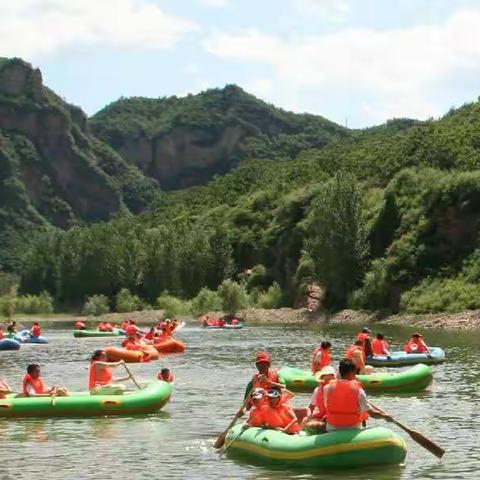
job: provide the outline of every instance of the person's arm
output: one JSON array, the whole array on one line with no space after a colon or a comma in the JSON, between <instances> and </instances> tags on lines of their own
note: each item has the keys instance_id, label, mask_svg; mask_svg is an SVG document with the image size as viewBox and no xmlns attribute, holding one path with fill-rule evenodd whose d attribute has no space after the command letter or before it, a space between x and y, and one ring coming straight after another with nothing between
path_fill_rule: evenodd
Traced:
<instances>
[{"instance_id":1,"label":"person's arm","mask_svg":"<svg viewBox=\"0 0 480 480\"><path fill-rule=\"evenodd\" d=\"M430 354L431 353L429 348L423 340L421 340L421 342L426 352L426 353Z\"/></svg>"},{"instance_id":2,"label":"person's arm","mask_svg":"<svg viewBox=\"0 0 480 480\"><path fill-rule=\"evenodd\" d=\"M365 393L363 389L360 389L359 400L359 408L361 413L366 412L373 418L383 418L389 422L392 418L389 414L377 408L372 407L368 401Z\"/></svg>"},{"instance_id":3,"label":"person's arm","mask_svg":"<svg viewBox=\"0 0 480 480\"><path fill-rule=\"evenodd\" d=\"M278 430L285 432L287 432L294 424L298 423L298 420L295 414L292 410L288 409L287 412L287 413L291 419L291 421L284 427Z\"/></svg>"},{"instance_id":4,"label":"person's arm","mask_svg":"<svg viewBox=\"0 0 480 480\"><path fill-rule=\"evenodd\" d=\"M365 374L365 364L363 356L361 352L357 350L357 351L354 352L354 356L358 365L360 365L360 374Z\"/></svg>"}]
</instances>

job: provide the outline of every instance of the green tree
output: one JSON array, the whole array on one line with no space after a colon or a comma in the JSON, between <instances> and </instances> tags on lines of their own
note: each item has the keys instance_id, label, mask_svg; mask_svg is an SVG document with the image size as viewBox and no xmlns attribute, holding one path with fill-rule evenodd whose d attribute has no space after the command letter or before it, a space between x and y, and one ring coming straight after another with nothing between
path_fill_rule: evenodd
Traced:
<instances>
[{"instance_id":1,"label":"green tree","mask_svg":"<svg viewBox=\"0 0 480 480\"><path fill-rule=\"evenodd\" d=\"M197 295L191 302L191 311L194 316L199 316L210 311L215 311L221 309L221 301L218 293L207 288L202 288Z\"/></svg>"},{"instance_id":2,"label":"green tree","mask_svg":"<svg viewBox=\"0 0 480 480\"><path fill-rule=\"evenodd\" d=\"M83 314L91 316L89 315L97 316L105 314L110 311L109 303L109 299L104 295L93 295L88 298L83 308Z\"/></svg>"},{"instance_id":3,"label":"green tree","mask_svg":"<svg viewBox=\"0 0 480 480\"><path fill-rule=\"evenodd\" d=\"M361 196L353 176L340 173L324 184L311 206L306 225L306 249L315 263L315 269L318 280L326 287L326 305L335 308L341 308L345 306L349 295L360 283L363 276L368 250L366 238L366 231L361 211Z\"/></svg>"},{"instance_id":4,"label":"green tree","mask_svg":"<svg viewBox=\"0 0 480 480\"><path fill-rule=\"evenodd\" d=\"M223 281L218 290L218 294L221 300L222 310L229 315L235 315L236 312L248 306L248 294L244 286L236 282L228 279Z\"/></svg>"}]
</instances>

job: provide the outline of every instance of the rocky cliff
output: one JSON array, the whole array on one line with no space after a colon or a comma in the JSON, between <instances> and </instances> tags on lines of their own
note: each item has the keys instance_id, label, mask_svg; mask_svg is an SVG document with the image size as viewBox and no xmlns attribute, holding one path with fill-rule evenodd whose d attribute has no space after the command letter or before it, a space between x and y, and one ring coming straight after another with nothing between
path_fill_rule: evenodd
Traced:
<instances>
[{"instance_id":1,"label":"rocky cliff","mask_svg":"<svg viewBox=\"0 0 480 480\"><path fill-rule=\"evenodd\" d=\"M20 59L0 59L0 227L24 227L30 224L53 224L64 228L83 221L89 222L109 219L114 213L124 210L140 211L155 195L158 187L154 181L144 177L138 169L127 163L110 148L89 133L86 115L78 108L68 104L43 85L41 72Z\"/></svg>"}]
</instances>

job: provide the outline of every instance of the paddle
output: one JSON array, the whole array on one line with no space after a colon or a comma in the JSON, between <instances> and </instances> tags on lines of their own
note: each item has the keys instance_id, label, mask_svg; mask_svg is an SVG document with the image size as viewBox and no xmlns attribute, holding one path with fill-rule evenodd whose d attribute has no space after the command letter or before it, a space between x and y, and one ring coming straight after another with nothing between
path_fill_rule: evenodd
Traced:
<instances>
[{"instance_id":1,"label":"paddle","mask_svg":"<svg viewBox=\"0 0 480 480\"><path fill-rule=\"evenodd\" d=\"M226 445L220 454L220 457L225 454L225 453L231 446L249 427L248 425L244 425L241 429L239 433Z\"/></svg>"},{"instance_id":2,"label":"paddle","mask_svg":"<svg viewBox=\"0 0 480 480\"><path fill-rule=\"evenodd\" d=\"M445 450L418 432L411 429L404 425L394 418L392 416L392 422L407 433L417 443L437 457L442 458L445 452ZM381 412L385 413L385 412L370 402L369 402L372 407Z\"/></svg>"},{"instance_id":3,"label":"paddle","mask_svg":"<svg viewBox=\"0 0 480 480\"><path fill-rule=\"evenodd\" d=\"M129 375L134 384L136 385L138 389L140 389L142 388L139 383L138 383L128 367L126 363L123 363L123 365L126 371Z\"/></svg>"},{"instance_id":4,"label":"paddle","mask_svg":"<svg viewBox=\"0 0 480 480\"><path fill-rule=\"evenodd\" d=\"M51 400L51 406L54 407L56 402L55 403L55 399L57 394L57 387L55 386L52 387Z\"/></svg>"},{"instance_id":5,"label":"paddle","mask_svg":"<svg viewBox=\"0 0 480 480\"><path fill-rule=\"evenodd\" d=\"M214 448L218 449L222 447L224 445L226 436L228 432L242 415L244 410L248 404L249 400L250 400L251 392L250 392L245 399L242 405L235 415L234 417L224 432L221 433L214 444Z\"/></svg>"}]
</instances>

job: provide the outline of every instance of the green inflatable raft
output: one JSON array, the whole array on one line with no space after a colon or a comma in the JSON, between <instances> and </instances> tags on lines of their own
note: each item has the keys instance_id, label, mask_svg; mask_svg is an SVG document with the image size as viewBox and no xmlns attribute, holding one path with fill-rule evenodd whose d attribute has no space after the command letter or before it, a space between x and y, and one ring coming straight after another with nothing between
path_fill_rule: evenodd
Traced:
<instances>
[{"instance_id":1,"label":"green inflatable raft","mask_svg":"<svg viewBox=\"0 0 480 480\"><path fill-rule=\"evenodd\" d=\"M365 390L372 392L412 393L426 389L430 384L433 378L432 369L427 365L419 364L409 369L394 373L379 372L368 375L358 375L357 378L362 384ZM317 379L308 371L288 367L284 367L279 370L279 375L286 385L286 388L294 392L312 392L318 385Z\"/></svg>"},{"instance_id":2,"label":"green inflatable raft","mask_svg":"<svg viewBox=\"0 0 480 480\"><path fill-rule=\"evenodd\" d=\"M225 444L228 448L225 453L232 457L251 459L267 464L291 467L314 468L352 468L366 466L399 464L406 458L406 445L402 438L389 429L381 427L362 429L337 431L318 435L289 435L279 431L259 428L249 428L243 431L243 425L237 425L228 432Z\"/></svg>"},{"instance_id":3,"label":"green inflatable raft","mask_svg":"<svg viewBox=\"0 0 480 480\"><path fill-rule=\"evenodd\" d=\"M124 331L119 329L115 329L112 331L88 330L74 330L72 335L76 338L102 337L116 337L125 335Z\"/></svg>"},{"instance_id":4,"label":"green inflatable raft","mask_svg":"<svg viewBox=\"0 0 480 480\"><path fill-rule=\"evenodd\" d=\"M24 397L13 394L9 395L4 399L0 399L0 417L14 418L23 417L59 417L119 415L144 414L156 412L164 406L170 398L172 391L171 385L166 382L156 380L138 391L127 392L122 395L92 395L88 392L73 392L67 397Z\"/></svg>"}]
</instances>

